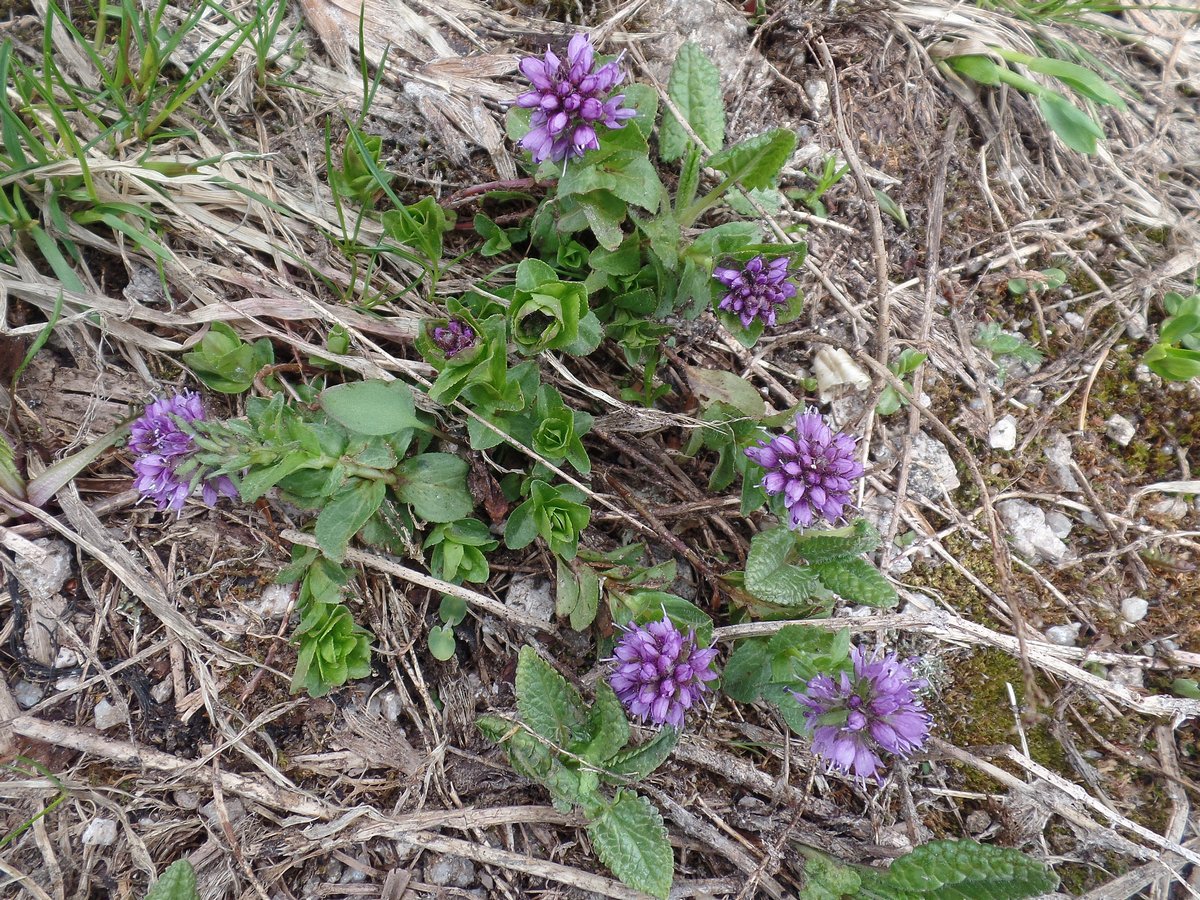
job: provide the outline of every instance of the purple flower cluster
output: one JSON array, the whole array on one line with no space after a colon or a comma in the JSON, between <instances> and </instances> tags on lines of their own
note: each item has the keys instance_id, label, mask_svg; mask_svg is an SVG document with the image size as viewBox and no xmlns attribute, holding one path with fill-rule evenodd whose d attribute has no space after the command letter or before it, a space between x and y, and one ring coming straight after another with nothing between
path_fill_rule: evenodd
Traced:
<instances>
[{"instance_id":1,"label":"purple flower cluster","mask_svg":"<svg viewBox=\"0 0 1200 900\"><path fill-rule=\"evenodd\" d=\"M432 341L448 358L471 348L475 345L477 335L471 326L459 319L453 318L448 321L446 326L435 327L432 331Z\"/></svg>"},{"instance_id":2,"label":"purple flower cluster","mask_svg":"<svg viewBox=\"0 0 1200 900\"><path fill-rule=\"evenodd\" d=\"M719 268L714 269L714 277L729 289L719 303L719 309L738 316L743 327L749 328L756 318L766 326L775 326L778 309L785 306L797 293L797 288L788 278L789 258L780 256L765 264L763 256L755 256L746 262L741 269Z\"/></svg>"},{"instance_id":3,"label":"purple flower cluster","mask_svg":"<svg viewBox=\"0 0 1200 900\"><path fill-rule=\"evenodd\" d=\"M819 675L810 680L803 693L795 692L796 699L806 707L806 723L813 733L812 747L815 754L827 761L831 768L864 779L883 781L881 751L904 758L925 746L932 721L914 692L925 686L925 681L914 676L908 664L901 662L893 652L882 656L878 650L868 657L857 647L851 647L854 675L843 672L836 681L828 675Z\"/></svg>"},{"instance_id":4,"label":"purple flower cluster","mask_svg":"<svg viewBox=\"0 0 1200 900\"><path fill-rule=\"evenodd\" d=\"M616 61L595 68L594 49L587 35L577 34L570 40L565 62L547 48L544 59L526 57L520 62L519 69L533 85L533 89L519 96L515 101L518 106L532 109L531 129L519 145L530 151L534 162L539 163L547 159L562 161L570 157L581 157L588 149L600 149L596 129L598 123L612 129L621 128L625 120L636 115L636 110L621 107L625 95L620 94L606 99L608 93L622 81L623 73Z\"/></svg>"},{"instance_id":5,"label":"purple flower cluster","mask_svg":"<svg viewBox=\"0 0 1200 900\"><path fill-rule=\"evenodd\" d=\"M178 421L195 422L206 418L200 395L185 391L171 398L155 400L131 426L130 447L139 455L134 463L135 480L133 485L144 497L153 500L159 510L181 510L193 487L194 473L180 474L179 469L193 454L196 448L192 436L181 428ZM201 479L203 501L210 506L214 505L219 496L236 497L236 489L228 476Z\"/></svg>"},{"instance_id":6,"label":"purple flower cluster","mask_svg":"<svg viewBox=\"0 0 1200 900\"><path fill-rule=\"evenodd\" d=\"M760 484L768 495L783 494L791 528L808 527L818 516L831 523L837 521L850 501L852 482L863 474L863 466L855 459L855 439L849 435L833 432L820 414L812 409L796 415L796 435L780 435L744 451L749 458L767 470Z\"/></svg>"},{"instance_id":7,"label":"purple flower cluster","mask_svg":"<svg viewBox=\"0 0 1200 900\"><path fill-rule=\"evenodd\" d=\"M715 648L700 649L696 647L694 630L685 637L664 613L664 618L643 627L635 626L628 628L615 649L614 657L620 664L609 677L609 683L627 710L642 721L649 721L659 725L682 726L685 713L702 694L710 690L706 682L716 679L719 675L709 667L719 651Z\"/></svg>"}]
</instances>

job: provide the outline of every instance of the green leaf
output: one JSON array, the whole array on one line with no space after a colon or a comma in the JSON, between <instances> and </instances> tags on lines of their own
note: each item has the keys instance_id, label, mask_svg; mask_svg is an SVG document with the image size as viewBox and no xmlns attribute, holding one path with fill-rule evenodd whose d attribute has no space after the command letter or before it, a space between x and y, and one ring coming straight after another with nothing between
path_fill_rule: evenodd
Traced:
<instances>
[{"instance_id":1,"label":"green leaf","mask_svg":"<svg viewBox=\"0 0 1200 900\"><path fill-rule=\"evenodd\" d=\"M637 205L653 213L658 207L662 187L656 170L644 154L633 151L618 151L592 164L579 164L569 167L565 175L558 181L558 196L565 197L575 194L587 194L599 190L605 190L627 203Z\"/></svg>"},{"instance_id":2,"label":"green leaf","mask_svg":"<svg viewBox=\"0 0 1200 900\"><path fill-rule=\"evenodd\" d=\"M824 587L848 601L875 607L892 607L898 604L898 597L894 588L873 565L862 559L844 559L831 562L815 564L810 567Z\"/></svg>"},{"instance_id":3,"label":"green leaf","mask_svg":"<svg viewBox=\"0 0 1200 900\"><path fill-rule=\"evenodd\" d=\"M795 547L800 556L810 563L823 563L845 558L853 558L877 548L881 540L879 533L866 519L858 519L852 525L836 529L813 529L795 533Z\"/></svg>"},{"instance_id":4,"label":"green leaf","mask_svg":"<svg viewBox=\"0 0 1200 900\"><path fill-rule=\"evenodd\" d=\"M970 55L952 56L945 61L956 72L980 84L993 86L1001 84L1001 79L1004 68L985 55Z\"/></svg>"},{"instance_id":5,"label":"green leaf","mask_svg":"<svg viewBox=\"0 0 1200 900\"><path fill-rule=\"evenodd\" d=\"M1104 131L1091 117L1060 95L1052 92L1045 92L1038 96L1039 108L1051 129L1059 136L1068 147L1081 153L1092 154L1096 152L1097 140L1104 137Z\"/></svg>"},{"instance_id":6,"label":"green leaf","mask_svg":"<svg viewBox=\"0 0 1200 900\"><path fill-rule=\"evenodd\" d=\"M355 624L349 610L341 604L312 603L303 613L300 626L295 631L293 637L299 645L296 667L290 688L293 693L303 688L313 697L320 697L352 678L362 678L370 674L370 632Z\"/></svg>"},{"instance_id":7,"label":"green leaf","mask_svg":"<svg viewBox=\"0 0 1200 900\"><path fill-rule=\"evenodd\" d=\"M752 384L734 373L726 370L686 366L686 372L693 391L706 404L722 401L749 418L758 419L765 415L766 407L762 396Z\"/></svg>"},{"instance_id":8,"label":"green leaf","mask_svg":"<svg viewBox=\"0 0 1200 900\"><path fill-rule=\"evenodd\" d=\"M612 758L628 743L630 734L628 722L622 704L607 681L601 680L596 685L595 694L596 700L589 712L587 721L588 739L577 752L586 760L596 765L602 765Z\"/></svg>"},{"instance_id":9,"label":"green leaf","mask_svg":"<svg viewBox=\"0 0 1200 900\"><path fill-rule=\"evenodd\" d=\"M694 604L681 597L664 591L640 589L627 592L616 592L624 604L633 620L641 624L662 620L664 612L677 628L695 631L698 644L703 647L709 646L712 640L713 624L711 617Z\"/></svg>"},{"instance_id":10,"label":"green leaf","mask_svg":"<svg viewBox=\"0 0 1200 900\"><path fill-rule=\"evenodd\" d=\"M1093 71L1068 61L1045 57L1025 57L1021 62L1031 70L1054 77L1085 97L1099 103L1112 106L1119 109L1126 109L1126 103L1118 92Z\"/></svg>"},{"instance_id":11,"label":"green leaf","mask_svg":"<svg viewBox=\"0 0 1200 900\"><path fill-rule=\"evenodd\" d=\"M343 559L349 541L366 523L379 508L386 494L386 485L380 480L360 480L356 479L336 493L319 513L315 526L314 534L323 553L333 561L339 562Z\"/></svg>"},{"instance_id":12,"label":"green leaf","mask_svg":"<svg viewBox=\"0 0 1200 900\"><path fill-rule=\"evenodd\" d=\"M438 661L446 661L455 655L456 643L452 625L432 626L428 634L428 645L431 653Z\"/></svg>"},{"instance_id":13,"label":"green leaf","mask_svg":"<svg viewBox=\"0 0 1200 900\"><path fill-rule=\"evenodd\" d=\"M1150 369L1162 377L1170 380L1183 381L1200 375L1200 351L1189 350L1169 347L1156 343L1146 355L1145 360Z\"/></svg>"},{"instance_id":14,"label":"green leaf","mask_svg":"<svg viewBox=\"0 0 1200 900\"><path fill-rule=\"evenodd\" d=\"M247 503L253 503L272 487L284 478L296 471L312 460L311 455L303 451L294 451L285 455L275 463L264 468L252 468L240 480L238 486L241 499Z\"/></svg>"},{"instance_id":15,"label":"green leaf","mask_svg":"<svg viewBox=\"0 0 1200 900\"><path fill-rule=\"evenodd\" d=\"M577 571L573 571L567 562L559 558L557 564L556 614L568 618L573 630L582 631L592 624L598 611L600 594L599 580L594 569L587 565L580 565Z\"/></svg>"},{"instance_id":16,"label":"green leaf","mask_svg":"<svg viewBox=\"0 0 1200 900\"><path fill-rule=\"evenodd\" d=\"M747 589L757 597L768 602L786 606L800 604L818 595L821 589L821 583L812 568L803 568L787 563L788 556L795 550L794 534L782 526L755 535L751 542L751 549L745 569L745 584Z\"/></svg>"},{"instance_id":17,"label":"green leaf","mask_svg":"<svg viewBox=\"0 0 1200 900\"><path fill-rule=\"evenodd\" d=\"M571 685L531 647L525 646L520 650L516 678L517 706L525 723L535 732L558 747L565 748L581 738L586 739L587 712L579 692Z\"/></svg>"},{"instance_id":18,"label":"green leaf","mask_svg":"<svg viewBox=\"0 0 1200 900\"><path fill-rule=\"evenodd\" d=\"M615 777L636 780L646 778L668 758L680 739L681 730L666 726L649 741L638 746L621 752L608 761L605 768Z\"/></svg>"},{"instance_id":19,"label":"green leaf","mask_svg":"<svg viewBox=\"0 0 1200 900\"><path fill-rule=\"evenodd\" d=\"M201 900L197 889L196 874L190 862L184 859L180 859L170 865L149 890L143 900Z\"/></svg>"},{"instance_id":20,"label":"green leaf","mask_svg":"<svg viewBox=\"0 0 1200 900\"><path fill-rule=\"evenodd\" d=\"M755 702L761 694L762 687L770 677L770 655L768 651L768 638L743 640L730 656L722 672L721 679L721 688L729 697L738 702L745 703Z\"/></svg>"},{"instance_id":21,"label":"green leaf","mask_svg":"<svg viewBox=\"0 0 1200 900\"><path fill-rule=\"evenodd\" d=\"M846 896L852 897L856 896L861 884L861 878L854 869L848 866L842 865L815 851L805 851L804 884L796 900L839 900Z\"/></svg>"},{"instance_id":22,"label":"green leaf","mask_svg":"<svg viewBox=\"0 0 1200 900\"><path fill-rule=\"evenodd\" d=\"M668 95L686 122L712 153L724 147L725 115L719 71L696 43L688 42L680 47L669 78ZM692 141L674 114L668 108L665 112L659 132L660 159L670 162L682 156Z\"/></svg>"},{"instance_id":23,"label":"green leaf","mask_svg":"<svg viewBox=\"0 0 1200 900\"><path fill-rule=\"evenodd\" d=\"M1057 887L1058 879L1048 867L1016 850L980 844L969 840L940 840L923 845L894 861L886 873L863 872L861 897L895 900L976 900L1017 900L1049 893Z\"/></svg>"},{"instance_id":24,"label":"green leaf","mask_svg":"<svg viewBox=\"0 0 1200 900\"><path fill-rule=\"evenodd\" d=\"M1183 337L1195 331L1200 329L1200 314L1186 314L1172 317L1166 321L1160 331L1159 342L1165 344L1173 344L1181 341Z\"/></svg>"},{"instance_id":25,"label":"green leaf","mask_svg":"<svg viewBox=\"0 0 1200 900\"><path fill-rule=\"evenodd\" d=\"M466 484L468 465L466 461L452 454L442 453L425 453L404 461L395 470L399 480L395 488L396 497L412 507L415 514L430 523L453 522L467 517L474 506Z\"/></svg>"},{"instance_id":26,"label":"green leaf","mask_svg":"<svg viewBox=\"0 0 1200 900\"><path fill-rule=\"evenodd\" d=\"M423 425L417 417L411 389L399 380L388 382L372 380L338 385L324 390L320 396L321 406L330 417L349 430L366 436L391 435L404 429L418 428Z\"/></svg>"},{"instance_id":27,"label":"green leaf","mask_svg":"<svg viewBox=\"0 0 1200 900\"><path fill-rule=\"evenodd\" d=\"M661 815L647 799L623 788L618 791L612 803L586 828L600 858L620 880L629 886L666 900L673 880L674 858Z\"/></svg>"},{"instance_id":28,"label":"green leaf","mask_svg":"<svg viewBox=\"0 0 1200 900\"><path fill-rule=\"evenodd\" d=\"M775 129L747 139L709 158L707 165L722 172L748 189L765 189L774 186L781 169L789 160L796 147L796 134L789 129Z\"/></svg>"}]
</instances>

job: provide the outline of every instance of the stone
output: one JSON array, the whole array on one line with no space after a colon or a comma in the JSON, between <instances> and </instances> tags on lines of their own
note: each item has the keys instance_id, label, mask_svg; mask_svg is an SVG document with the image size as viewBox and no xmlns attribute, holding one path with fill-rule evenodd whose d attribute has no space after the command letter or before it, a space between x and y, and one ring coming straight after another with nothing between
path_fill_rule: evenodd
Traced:
<instances>
[{"instance_id":1,"label":"stone","mask_svg":"<svg viewBox=\"0 0 1200 900\"><path fill-rule=\"evenodd\" d=\"M947 495L958 489L961 483L953 460L944 444L920 430L913 440L909 485L911 491L933 500L941 500Z\"/></svg>"},{"instance_id":2,"label":"stone","mask_svg":"<svg viewBox=\"0 0 1200 900\"><path fill-rule=\"evenodd\" d=\"M200 798L197 792L189 790L180 790L173 792L172 797L175 803L179 808L190 811L198 810L200 803Z\"/></svg>"},{"instance_id":3,"label":"stone","mask_svg":"<svg viewBox=\"0 0 1200 900\"><path fill-rule=\"evenodd\" d=\"M1053 626L1045 630L1045 636L1050 643L1060 646L1069 647L1075 646L1081 626L1078 622L1069 624Z\"/></svg>"},{"instance_id":4,"label":"stone","mask_svg":"<svg viewBox=\"0 0 1200 900\"><path fill-rule=\"evenodd\" d=\"M1108 677L1113 683L1133 688L1144 688L1144 669L1138 666L1114 665L1109 671Z\"/></svg>"},{"instance_id":5,"label":"stone","mask_svg":"<svg viewBox=\"0 0 1200 900\"><path fill-rule=\"evenodd\" d=\"M980 809L975 809L967 815L964 823L969 834L975 835L979 835L986 831L992 824L992 819L987 811Z\"/></svg>"},{"instance_id":6,"label":"stone","mask_svg":"<svg viewBox=\"0 0 1200 900\"><path fill-rule=\"evenodd\" d=\"M1150 505L1146 511L1147 515L1167 523L1177 523L1186 516L1189 510L1189 506L1185 500L1177 495L1161 499Z\"/></svg>"},{"instance_id":7,"label":"stone","mask_svg":"<svg viewBox=\"0 0 1200 900\"><path fill-rule=\"evenodd\" d=\"M47 600L59 592L71 572L72 552L70 545L61 540L45 538L30 542L38 552L27 555L16 555L12 569L13 573L31 598L35 600Z\"/></svg>"},{"instance_id":8,"label":"stone","mask_svg":"<svg viewBox=\"0 0 1200 900\"><path fill-rule=\"evenodd\" d=\"M377 715L392 723L397 722L403 708L399 695L395 689L389 688L373 695L368 700L366 709L369 714Z\"/></svg>"},{"instance_id":9,"label":"stone","mask_svg":"<svg viewBox=\"0 0 1200 900\"><path fill-rule=\"evenodd\" d=\"M173 695L174 686L172 678L168 677L151 687L150 692L152 698L156 703L163 704Z\"/></svg>"},{"instance_id":10,"label":"stone","mask_svg":"<svg viewBox=\"0 0 1200 900\"><path fill-rule=\"evenodd\" d=\"M118 828L116 820L105 818L96 818L91 820L85 828L81 839L84 846L108 847L115 843L117 838Z\"/></svg>"},{"instance_id":11,"label":"stone","mask_svg":"<svg viewBox=\"0 0 1200 900\"><path fill-rule=\"evenodd\" d=\"M1031 562L1044 561L1056 564L1062 562L1069 550L1066 545L1047 523L1046 516L1042 510L1025 500L1011 499L998 503L996 509L1006 527L1013 549L1021 556Z\"/></svg>"},{"instance_id":12,"label":"stone","mask_svg":"<svg viewBox=\"0 0 1200 900\"><path fill-rule=\"evenodd\" d=\"M103 731L125 723L126 719L126 714L124 710L107 699L100 699L94 708L95 726L97 730Z\"/></svg>"},{"instance_id":13,"label":"stone","mask_svg":"<svg viewBox=\"0 0 1200 900\"><path fill-rule=\"evenodd\" d=\"M65 647L61 647L58 651L53 663L53 668L58 669L68 669L73 668L79 665L81 661L79 654L75 650Z\"/></svg>"},{"instance_id":14,"label":"stone","mask_svg":"<svg viewBox=\"0 0 1200 900\"><path fill-rule=\"evenodd\" d=\"M554 614L555 604L552 585L548 580L536 575L528 575L516 578L512 581L506 593L504 602L510 608L527 614L542 621L550 622Z\"/></svg>"},{"instance_id":15,"label":"stone","mask_svg":"<svg viewBox=\"0 0 1200 900\"><path fill-rule=\"evenodd\" d=\"M815 119L821 119L828 113L830 105L830 93L829 86L823 78L814 78L804 83L804 92L809 101L811 111Z\"/></svg>"},{"instance_id":16,"label":"stone","mask_svg":"<svg viewBox=\"0 0 1200 900\"><path fill-rule=\"evenodd\" d=\"M818 396L822 403L827 403L836 397L848 392L865 391L871 384L871 376L851 358L845 349L823 346L817 353L813 360L812 373L817 382Z\"/></svg>"},{"instance_id":17,"label":"stone","mask_svg":"<svg viewBox=\"0 0 1200 900\"><path fill-rule=\"evenodd\" d=\"M279 619L286 613L295 593L295 585L270 584L263 589L260 599L247 605L263 620Z\"/></svg>"},{"instance_id":18,"label":"stone","mask_svg":"<svg viewBox=\"0 0 1200 900\"><path fill-rule=\"evenodd\" d=\"M33 683L20 678L12 687L12 695L17 704L23 709L28 709L34 706L42 700L45 692L43 685Z\"/></svg>"},{"instance_id":19,"label":"stone","mask_svg":"<svg viewBox=\"0 0 1200 900\"><path fill-rule=\"evenodd\" d=\"M447 854L439 856L435 861L426 865L424 871L425 882L444 887L468 888L476 883L475 865L472 861L462 857Z\"/></svg>"},{"instance_id":20,"label":"stone","mask_svg":"<svg viewBox=\"0 0 1200 900\"><path fill-rule=\"evenodd\" d=\"M1149 608L1149 602L1143 598L1134 596L1124 599L1119 606L1123 620L1131 625L1140 622L1147 616Z\"/></svg>"},{"instance_id":21,"label":"stone","mask_svg":"<svg viewBox=\"0 0 1200 900\"><path fill-rule=\"evenodd\" d=\"M1070 518L1058 510L1051 510L1045 513L1046 523L1058 538L1064 539L1069 536L1074 524Z\"/></svg>"},{"instance_id":22,"label":"stone","mask_svg":"<svg viewBox=\"0 0 1200 900\"><path fill-rule=\"evenodd\" d=\"M246 817L245 808L241 800L225 795L224 800L225 809L230 823L237 823ZM215 800L200 806L198 812L216 826L221 826L222 818Z\"/></svg>"},{"instance_id":23,"label":"stone","mask_svg":"<svg viewBox=\"0 0 1200 900\"><path fill-rule=\"evenodd\" d=\"M1046 440L1043 452L1050 465L1050 473L1062 492L1073 493L1078 493L1081 489L1071 469L1072 459L1072 450L1070 441L1062 432L1056 431L1049 435Z\"/></svg>"},{"instance_id":24,"label":"stone","mask_svg":"<svg viewBox=\"0 0 1200 900\"><path fill-rule=\"evenodd\" d=\"M1082 315L1074 312L1068 312L1063 315L1064 322L1072 328L1077 329L1082 328L1084 324L1084 319Z\"/></svg>"},{"instance_id":25,"label":"stone","mask_svg":"<svg viewBox=\"0 0 1200 900\"><path fill-rule=\"evenodd\" d=\"M1130 420L1119 414L1114 414L1105 422L1106 433L1110 439L1122 446L1128 446L1136 434L1136 427Z\"/></svg>"},{"instance_id":26,"label":"stone","mask_svg":"<svg viewBox=\"0 0 1200 900\"><path fill-rule=\"evenodd\" d=\"M989 432L989 444L991 448L1009 451L1015 449L1017 434L1017 425L1015 417L1010 414L1003 417L994 424Z\"/></svg>"},{"instance_id":27,"label":"stone","mask_svg":"<svg viewBox=\"0 0 1200 900\"><path fill-rule=\"evenodd\" d=\"M1145 337L1148 329L1148 324L1147 317L1143 314L1139 312L1134 312L1126 322L1125 332L1128 337L1134 340L1140 340Z\"/></svg>"}]
</instances>

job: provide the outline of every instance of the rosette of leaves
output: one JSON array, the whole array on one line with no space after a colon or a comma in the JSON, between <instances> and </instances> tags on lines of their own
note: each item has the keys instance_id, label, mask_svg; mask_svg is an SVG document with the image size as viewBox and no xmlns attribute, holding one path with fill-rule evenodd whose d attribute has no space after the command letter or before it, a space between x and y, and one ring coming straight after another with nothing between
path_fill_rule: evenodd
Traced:
<instances>
[{"instance_id":1,"label":"rosette of leaves","mask_svg":"<svg viewBox=\"0 0 1200 900\"><path fill-rule=\"evenodd\" d=\"M499 546L499 541L493 538L486 525L475 519L464 519L451 523L440 524L431 529L423 545L424 549L431 550L430 571L437 577L449 582L460 583L464 581L478 583L487 582L489 575L489 567L486 554Z\"/></svg>"},{"instance_id":2,"label":"rosette of leaves","mask_svg":"<svg viewBox=\"0 0 1200 900\"><path fill-rule=\"evenodd\" d=\"M534 356L548 350L559 350L574 355L586 355L597 348L603 335L599 322L589 306L586 287L580 282L560 281L554 269L539 260L526 258L519 264L515 284L508 310L508 320L510 336L518 351L527 356Z\"/></svg>"},{"instance_id":3,"label":"rosette of leaves","mask_svg":"<svg viewBox=\"0 0 1200 900\"><path fill-rule=\"evenodd\" d=\"M880 537L874 526L861 519L844 528L795 531L781 525L753 536L742 583L745 592L737 600L755 614L769 614L782 610L807 616L824 614L831 608L835 596L851 602L878 607L892 607L899 601L895 590L874 565L862 558L862 554L879 547Z\"/></svg>"},{"instance_id":4,"label":"rosette of leaves","mask_svg":"<svg viewBox=\"0 0 1200 900\"><path fill-rule=\"evenodd\" d=\"M505 545L511 549L522 549L539 536L545 540L554 554L570 560L576 555L579 537L590 521L590 509L585 503L586 497L580 490L568 485L553 486L535 478L529 485L529 497L511 512L505 527Z\"/></svg>"},{"instance_id":5,"label":"rosette of leaves","mask_svg":"<svg viewBox=\"0 0 1200 900\"><path fill-rule=\"evenodd\" d=\"M424 320L416 338L416 346L423 358L438 370L438 376L430 390L430 397L439 403L448 404L454 402L467 388L478 387L486 394L498 398L510 397L507 357L507 327L502 313L495 313L479 318L463 303L451 300L448 306L451 315L469 325L477 336L476 346L449 357L432 341L433 328L447 325L448 319ZM523 399L519 395L511 400L518 401Z\"/></svg>"},{"instance_id":6,"label":"rosette of leaves","mask_svg":"<svg viewBox=\"0 0 1200 900\"><path fill-rule=\"evenodd\" d=\"M515 772L542 785L560 811L580 810L588 820L587 831L600 858L626 885L666 899L673 879L673 854L661 816L651 803L627 786L649 776L669 755L680 737L678 731L666 727L647 743L629 748L630 730L622 705L607 682L597 682L594 703L587 705L578 691L529 646L520 650L516 678L516 692L519 721L483 715L476 724L485 737L502 746Z\"/></svg>"},{"instance_id":7,"label":"rosette of leaves","mask_svg":"<svg viewBox=\"0 0 1200 900\"><path fill-rule=\"evenodd\" d=\"M1051 869L1017 850L981 844L971 840L939 840L925 844L894 860L886 872L858 865L844 865L807 846L799 848L805 857L805 883L798 900L841 900L848 897L857 900L1021 900L1053 892L1060 882Z\"/></svg>"},{"instance_id":8,"label":"rosette of leaves","mask_svg":"<svg viewBox=\"0 0 1200 900\"><path fill-rule=\"evenodd\" d=\"M536 424L532 436L532 448L550 462L557 463L565 459L581 473L588 474L591 469L590 460L580 438L592 428L594 420L590 414L568 408L557 390L550 386L542 385L538 392L536 408Z\"/></svg>"},{"instance_id":9,"label":"rosette of leaves","mask_svg":"<svg viewBox=\"0 0 1200 900\"><path fill-rule=\"evenodd\" d=\"M228 394L239 394L249 389L260 370L274 362L273 346L268 338L261 338L251 344L244 342L229 325L215 321L195 349L183 354L183 360L206 386L215 391Z\"/></svg>"},{"instance_id":10,"label":"rosette of leaves","mask_svg":"<svg viewBox=\"0 0 1200 900\"><path fill-rule=\"evenodd\" d=\"M294 693L303 687L313 697L323 696L331 687L343 684L349 679L366 677L371 671L370 632L356 624L349 610L342 604L315 603L303 612L300 624L293 635L300 647L291 689Z\"/></svg>"},{"instance_id":11,"label":"rosette of leaves","mask_svg":"<svg viewBox=\"0 0 1200 900\"><path fill-rule=\"evenodd\" d=\"M1145 355L1145 362L1150 369L1163 378L1176 381L1184 381L1200 375L1200 292L1186 297L1174 292L1165 294L1163 303L1168 315L1161 326L1158 340Z\"/></svg>"}]
</instances>

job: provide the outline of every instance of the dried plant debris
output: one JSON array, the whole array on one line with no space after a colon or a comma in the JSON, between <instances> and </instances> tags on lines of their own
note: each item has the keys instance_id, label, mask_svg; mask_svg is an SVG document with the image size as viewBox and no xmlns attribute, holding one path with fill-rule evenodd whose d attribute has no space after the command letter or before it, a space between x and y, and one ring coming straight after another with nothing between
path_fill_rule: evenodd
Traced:
<instances>
[{"instance_id":1,"label":"dried plant debris","mask_svg":"<svg viewBox=\"0 0 1200 900\"><path fill-rule=\"evenodd\" d=\"M870 8L783 0L375 1L182 5L168 0L97 11L38 0L12 5L0 41L0 687L0 897L883 897L1184 896L1195 887L1200 689L1200 490L1190 453L1200 429L1198 30L1194 12L1139 5L902 2Z\"/></svg>"}]
</instances>

